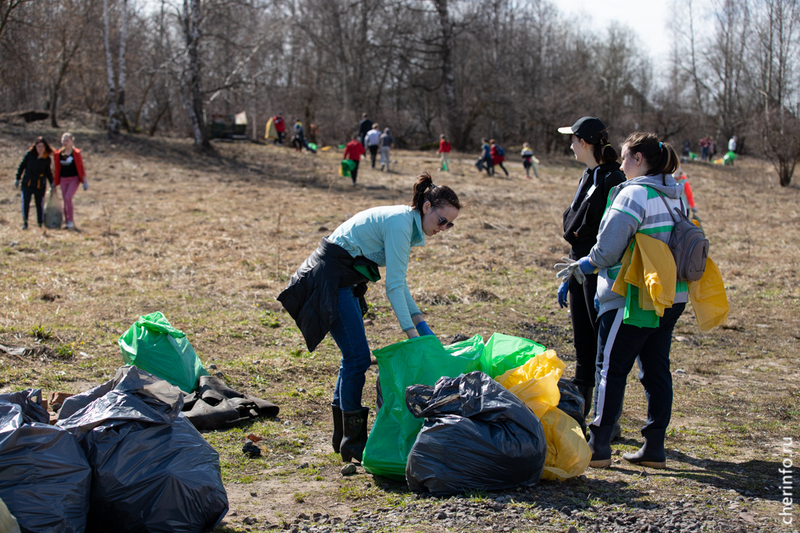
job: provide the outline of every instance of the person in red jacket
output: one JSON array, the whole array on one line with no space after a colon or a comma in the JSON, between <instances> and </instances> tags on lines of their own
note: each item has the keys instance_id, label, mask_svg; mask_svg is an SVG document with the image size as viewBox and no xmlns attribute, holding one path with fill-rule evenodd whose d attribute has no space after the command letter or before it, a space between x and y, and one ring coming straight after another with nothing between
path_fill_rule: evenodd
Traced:
<instances>
[{"instance_id":1,"label":"person in red jacket","mask_svg":"<svg viewBox=\"0 0 800 533\"><path fill-rule=\"evenodd\" d=\"M273 124L277 133L278 137L278 144L281 145L283 144L283 139L285 131L285 124L284 120L282 116L282 112L279 112L273 119Z\"/></svg>"},{"instance_id":2,"label":"person in red jacket","mask_svg":"<svg viewBox=\"0 0 800 533\"><path fill-rule=\"evenodd\" d=\"M440 170L445 171L449 171L449 154L451 151L451 144L446 138L445 134L441 134L440 139L439 148L437 153L440 155Z\"/></svg>"},{"instance_id":3,"label":"person in red jacket","mask_svg":"<svg viewBox=\"0 0 800 533\"><path fill-rule=\"evenodd\" d=\"M359 163L361 158L365 153L364 145L358 141L358 134L354 134L351 141L346 145L343 158L354 162L355 166L351 172L352 184L356 187L357 174Z\"/></svg>"},{"instance_id":4,"label":"person in red jacket","mask_svg":"<svg viewBox=\"0 0 800 533\"><path fill-rule=\"evenodd\" d=\"M497 145L494 139L490 139L490 153L494 166L500 166L508 178L509 174L503 164L504 159L505 161L505 150L501 147Z\"/></svg>"},{"instance_id":5,"label":"person in red jacket","mask_svg":"<svg viewBox=\"0 0 800 533\"><path fill-rule=\"evenodd\" d=\"M62 148L55 153L54 160L54 185L61 187L64 206L65 229L74 229L74 218L73 197L82 183L84 190L88 190L88 184L80 150L74 147L74 136L66 131L61 137Z\"/></svg>"}]
</instances>

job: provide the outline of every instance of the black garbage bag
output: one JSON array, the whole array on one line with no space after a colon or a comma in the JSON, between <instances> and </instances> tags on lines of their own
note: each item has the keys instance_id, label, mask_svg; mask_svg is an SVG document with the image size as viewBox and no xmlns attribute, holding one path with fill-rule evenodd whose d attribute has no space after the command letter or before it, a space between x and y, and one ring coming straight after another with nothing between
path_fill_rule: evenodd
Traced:
<instances>
[{"instance_id":1,"label":"black garbage bag","mask_svg":"<svg viewBox=\"0 0 800 533\"><path fill-rule=\"evenodd\" d=\"M182 392L176 387L133 366L119 368L114 379L87 392L68 398L62 406L57 424L77 437L93 470L93 475L87 532L200 532L212 530L228 511L227 495L221 479L218 454L180 412L183 402Z\"/></svg>"},{"instance_id":2,"label":"black garbage bag","mask_svg":"<svg viewBox=\"0 0 800 533\"><path fill-rule=\"evenodd\" d=\"M570 416L579 424L583 432L586 433L586 423L584 415L585 401L577 386L571 381L564 378L560 378L558 384L560 395L560 400L557 407Z\"/></svg>"},{"instance_id":3,"label":"black garbage bag","mask_svg":"<svg viewBox=\"0 0 800 533\"><path fill-rule=\"evenodd\" d=\"M41 390L30 389L21 392L0 395L0 498L16 518L23 532L50 533L82 533L86 527L92 472L84 453L74 436L63 429L49 425L49 415L41 404Z\"/></svg>"},{"instance_id":4,"label":"black garbage bag","mask_svg":"<svg viewBox=\"0 0 800 533\"><path fill-rule=\"evenodd\" d=\"M477 371L454 378L440 378L434 386L414 385L406 388L406 405L416 418L425 417L425 422L409 455L406 470L406 479L410 489L417 492L428 492L439 495L460 493L472 490L499 490L523 484L534 484L540 480L544 466L547 448L544 432L540 421L524 403L484 373Z\"/></svg>"}]
</instances>

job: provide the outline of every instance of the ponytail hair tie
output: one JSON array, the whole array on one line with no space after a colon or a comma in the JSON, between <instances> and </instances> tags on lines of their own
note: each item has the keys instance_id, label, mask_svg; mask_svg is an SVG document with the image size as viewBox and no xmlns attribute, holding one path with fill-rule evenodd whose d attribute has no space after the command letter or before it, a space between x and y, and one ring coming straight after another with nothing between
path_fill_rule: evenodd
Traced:
<instances>
[{"instance_id":1,"label":"ponytail hair tie","mask_svg":"<svg viewBox=\"0 0 800 533\"><path fill-rule=\"evenodd\" d=\"M436 188L437 186L432 182L430 183L428 188L431 189L431 190Z\"/></svg>"},{"instance_id":2,"label":"ponytail hair tie","mask_svg":"<svg viewBox=\"0 0 800 533\"><path fill-rule=\"evenodd\" d=\"M663 148L663 143L661 142L659 142L659 147L660 149Z\"/></svg>"}]
</instances>

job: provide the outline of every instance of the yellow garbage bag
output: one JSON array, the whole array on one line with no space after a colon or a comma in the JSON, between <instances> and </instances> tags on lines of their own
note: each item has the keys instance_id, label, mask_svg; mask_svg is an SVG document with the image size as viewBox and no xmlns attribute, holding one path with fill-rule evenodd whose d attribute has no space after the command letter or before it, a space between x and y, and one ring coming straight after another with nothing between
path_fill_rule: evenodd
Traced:
<instances>
[{"instance_id":1,"label":"yellow garbage bag","mask_svg":"<svg viewBox=\"0 0 800 533\"><path fill-rule=\"evenodd\" d=\"M531 359L522 366L510 370L500 376L496 379L500 384L518 397L541 419L548 408L557 406L560 400L560 393L558 387L558 381L561 377L566 366L557 356L555 350L548 350Z\"/></svg>"},{"instance_id":2,"label":"yellow garbage bag","mask_svg":"<svg viewBox=\"0 0 800 533\"><path fill-rule=\"evenodd\" d=\"M688 289L690 298L698 325L702 331L707 331L726 322L729 310L729 306L721 273L718 266L708 257L705 272L700 280L688 283Z\"/></svg>"},{"instance_id":3,"label":"yellow garbage bag","mask_svg":"<svg viewBox=\"0 0 800 533\"><path fill-rule=\"evenodd\" d=\"M544 431L547 444L547 451L542 479L563 481L581 474L586 470L591 459L591 452L579 424L571 417L556 407L550 407L540 418Z\"/></svg>"}]
</instances>

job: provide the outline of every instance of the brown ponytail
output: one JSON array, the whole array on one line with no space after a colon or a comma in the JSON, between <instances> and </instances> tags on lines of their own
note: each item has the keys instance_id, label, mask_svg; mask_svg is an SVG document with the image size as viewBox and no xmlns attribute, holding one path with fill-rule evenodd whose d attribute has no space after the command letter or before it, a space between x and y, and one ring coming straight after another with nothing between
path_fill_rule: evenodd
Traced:
<instances>
[{"instance_id":1,"label":"brown ponytail","mask_svg":"<svg viewBox=\"0 0 800 533\"><path fill-rule=\"evenodd\" d=\"M600 139L598 143L593 145L593 155L596 161L600 164L604 164L618 162L619 156L615 148L609 143L607 130L603 130L600 135Z\"/></svg>"},{"instance_id":2,"label":"brown ponytail","mask_svg":"<svg viewBox=\"0 0 800 533\"><path fill-rule=\"evenodd\" d=\"M659 141L658 137L654 133L634 132L624 141L623 146L627 147L628 151L632 153L641 153L649 166L647 173L648 175L671 174L675 172L679 165L679 158L675 150L668 143Z\"/></svg>"},{"instance_id":3,"label":"brown ponytail","mask_svg":"<svg viewBox=\"0 0 800 533\"><path fill-rule=\"evenodd\" d=\"M429 201L433 207L439 207L448 204L460 210L462 206L455 192L449 186L438 186L434 184L431 176L426 172L419 175L413 187L413 196L410 206L416 209L422 214L424 202Z\"/></svg>"}]
</instances>

